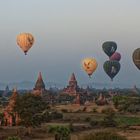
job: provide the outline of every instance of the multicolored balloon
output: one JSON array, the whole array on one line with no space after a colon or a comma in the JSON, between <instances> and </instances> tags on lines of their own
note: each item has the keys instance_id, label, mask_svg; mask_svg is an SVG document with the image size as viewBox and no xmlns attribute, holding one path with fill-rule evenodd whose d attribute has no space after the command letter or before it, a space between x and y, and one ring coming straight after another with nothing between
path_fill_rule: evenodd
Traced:
<instances>
[{"instance_id":1,"label":"multicolored balloon","mask_svg":"<svg viewBox=\"0 0 140 140\"><path fill-rule=\"evenodd\" d=\"M34 38L32 34L28 33L22 33L18 35L17 38L17 43L18 45L22 50L25 54L26 56L27 54L27 53L34 43Z\"/></svg>"},{"instance_id":2,"label":"multicolored balloon","mask_svg":"<svg viewBox=\"0 0 140 140\"><path fill-rule=\"evenodd\" d=\"M115 52L110 58L110 60L114 60L119 61L121 60L121 54L117 52Z\"/></svg>"},{"instance_id":3,"label":"multicolored balloon","mask_svg":"<svg viewBox=\"0 0 140 140\"><path fill-rule=\"evenodd\" d=\"M117 75L120 70L121 65L120 64L118 61L114 61L108 60L110 61L106 61L103 66L104 70L106 73L111 79L113 82L113 78Z\"/></svg>"},{"instance_id":4,"label":"multicolored balloon","mask_svg":"<svg viewBox=\"0 0 140 140\"><path fill-rule=\"evenodd\" d=\"M83 58L82 65L82 66L85 71L89 76L89 77L94 73L97 68L98 65L96 59L92 58L85 58L84 60Z\"/></svg>"},{"instance_id":5,"label":"multicolored balloon","mask_svg":"<svg viewBox=\"0 0 140 140\"><path fill-rule=\"evenodd\" d=\"M111 41L106 41L108 42L104 42L102 46L104 52L110 57L114 54L117 49L117 44L115 42Z\"/></svg>"},{"instance_id":6,"label":"multicolored balloon","mask_svg":"<svg viewBox=\"0 0 140 140\"><path fill-rule=\"evenodd\" d=\"M134 64L136 65L136 66L140 71L140 48L136 49L133 53L133 56L132 56Z\"/></svg>"}]
</instances>

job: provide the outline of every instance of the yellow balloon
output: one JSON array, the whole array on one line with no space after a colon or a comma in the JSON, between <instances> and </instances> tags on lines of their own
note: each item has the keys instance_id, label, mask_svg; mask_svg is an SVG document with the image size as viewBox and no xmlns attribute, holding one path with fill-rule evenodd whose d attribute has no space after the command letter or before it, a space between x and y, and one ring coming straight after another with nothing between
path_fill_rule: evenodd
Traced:
<instances>
[{"instance_id":1,"label":"yellow balloon","mask_svg":"<svg viewBox=\"0 0 140 140\"><path fill-rule=\"evenodd\" d=\"M17 38L17 42L18 46L22 49L25 54L26 55L28 51L32 46L34 43L34 38L32 34L28 33L22 33L18 35Z\"/></svg>"},{"instance_id":2,"label":"yellow balloon","mask_svg":"<svg viewBox=\"0 0 140 140\"><path fill-rule=\"evenodd\" d=\"M92 72L96 72L94 71L96 70L98 65L96 59L92 58L85 58L82 62L82 66L86 73L90 76L94 73Z\"/></svg>"}]
</instances>

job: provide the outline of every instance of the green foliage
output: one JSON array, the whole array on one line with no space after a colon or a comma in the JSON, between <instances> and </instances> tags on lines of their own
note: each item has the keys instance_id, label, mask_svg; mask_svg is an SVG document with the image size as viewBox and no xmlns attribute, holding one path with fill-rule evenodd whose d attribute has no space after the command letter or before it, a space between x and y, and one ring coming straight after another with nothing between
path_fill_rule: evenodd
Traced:
<instances>
[{"instance_id":1,"label":"green foliage","mask_svg":"<svg viewBox=\"0 0 140 140\"><path fill-rule=\"evenodd\" d=\"M118 108L119 104L124 102L126 99L126 97L124 96L114 96L113 99L112 98L115 108Z\"/></svg>"},{"instance_id":2,"label":"green foliage","mask_svg":"<svg viewBox=\"0 0 140 140\"><path fill-rule=\"evenodd\" d=\"M44 119L43 120L44 114L42 112L47 108L47 104L44 102L40 96L35 96L32 94L26 94L22 96L19 96L16 101L14 111L17 112L20 117L21 121L21 124L27 127L34 127L40 125Z\"/></svg>"},{"instance_id":3,"label":"green foliage","mask_svg":"<svg viewBox=\"0 0 140 140\"><path fill-rule=\"evenodd\" d=\"M91 120L93 121L90 121L90 125L93 127L99 126L100 124L100 122L95 120Z\"/></svg>"},{"instance_id":4,"label":"green foliage","mask_svg":"<svg viewBox=\"0 0 140 140\"><path fill-rule=\"evenodd\" d=\"M9 137L5 140L22 140L20 138L16 136L11 136L13 137Z\"/></svg>"},{"instance_id":5,"label":"green foliage","mask_svg":"<svg viewBox=\"0 0 140 140\"><path fill-rule=\"evenodd\" d=\"M113 97L113 102L116 108L120 110L118 111L126 112L135 113L140 112L140 97L136 97L122 96L117 96Z\"/></svg>"},{"instance_id":6,"label":"green foliage","mask_svg":"<svg viewBox=\"0 0 140 140\"><path fill-rule=\"evenodd\" d=\"M128 140L126 138L115 133L109 132L97 132L94 134L89 134L78 140Z\"/></svg>"},{"instance_id":7,"label":"green foliage","mask_svg":"<svg viewBox=\"0 0 140 140\"><path fill-rule=\"evenodd\" d=\"M0 114L0 118L1 126L5 125L4 124L4 115L1 111Z\"/></svg>"},{"instance_id":8,"label":"green foliage","mask_svg":"<svg viewBox=\"0 0 140 140\"><path fill-rule=\"evenodd\" d=\"M56 119L54 120L58 119L62 119L63 118L63 114L55 111L50 114L51 119Z\"/></svg>"},{"instance_id":9,"label":"green foliage","mask_svg":"<svg viewBox=\"0 0 140 140\"><path fill-rule=\"evenodd\" d=\"M113 109L111 108L106 108L108 109L104 110L105 115L103 121L101 122L103 126L108 127L113 127L117 126L117 123L115 119L115 113Z\"/></svg>"},{"instance_id":10,"label":"green foliage","mask_svg":"<svg viewBox=\"0 0 140 140\"><path fill-rule=\"evenodd\" d=\"M86 122L90 122L91 120L91 118L90 117L86 117L85 120Z\"/></svg>"},{"instance_id":11,"label":"green foliage","mask_svg":"<svg viewBox=\"0 0 140 140\"><path fill-rule=\"evenodd\" d=\"M44 114L44 122L48 122L52 120L62 119L63 118L63 114L56 111L46 111Z\"/></svg>"},{"instance_id":12,"label":"green foliage","mask_svg":"<svg viewBox=\"0 0 140 140\"><path fill-rule=\"evenodd\" d=\"M55 135L58 139L59 140L70 140L70 129L68 127L62 126L49 126L48 128L48 132L51 133L55 134Z\"/></svg>"},{"instance_id":13,"label":"green foliage","mask_svg":"<svg viewBox=\"0 0 140 140\"><path fill-rule=\"evenodd\" d=\"M140 125L140 117L128 117L120 116L116 118L116 120L120 126L127 126L136 125Z\"/></svg>"},{"instance_id":14,"label":"green foliage","mask_svg":"<svg viewBox=\"0 0 140 140\"><path fill-rule=\"evenodd\" d=\"M69 126L70 131L73 132L74 130L73 122L70 122L68 128Z\"/></svg>"}]
</instances>

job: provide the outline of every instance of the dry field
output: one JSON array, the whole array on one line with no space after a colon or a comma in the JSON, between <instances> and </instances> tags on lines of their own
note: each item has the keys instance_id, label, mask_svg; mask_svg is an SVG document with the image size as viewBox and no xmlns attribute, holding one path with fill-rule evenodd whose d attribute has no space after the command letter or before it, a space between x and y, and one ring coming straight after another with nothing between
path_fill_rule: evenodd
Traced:
<instances>
[{"instance_id":1,"label":"dry field","mask_svg":"<svg viewBox=\"0 0 140 140\"><path fill-rule=\"evenodd\" d=\"M101 106L99 106L94 103L84 106L81 106L77 104L73 104L63 105L56 106L55 109L57 109L59 111L63 110L64 109L65 109L69 112L73 112L80 111L81 110L82 111L86 106L86 111L84 112L92 112L94 108L95 109L96 109L98 113L101 113L103 109L104 110L106 108L110 107L111 108L115 111L117 111L112 104Z\"/></svg>"},{"instance_id":2,"label":"dry field","mask_svg":"<svg viewBox=\"0 0 140 140\"><path fill-rule=\"evenodd\" d=\"M78 140L83 136L87 134L92 133L99 131L111 131L116 132L121 135L124 136L125 136L129 139L127 140L140 140L140 127L138 128L136 129L138 130L125 130L125 131L113 128L112 130L112 128L100 129L94 129L86 131L83 131L76 133L71 134L71 140ZM22 137L22 140L54 140L54 136L49 134L45 131L45 128L39 128L37 129L33 129L33 133L32 137ZM11 128L6 127L2 129L0 129L0 140L5 140L5 138L4 137L14 135L16 135L16 129L18 128ZM22 134L25 130L26 129L22 129ZM2 137L3 136L3 139Z\"/></svg>"}]
</instances>

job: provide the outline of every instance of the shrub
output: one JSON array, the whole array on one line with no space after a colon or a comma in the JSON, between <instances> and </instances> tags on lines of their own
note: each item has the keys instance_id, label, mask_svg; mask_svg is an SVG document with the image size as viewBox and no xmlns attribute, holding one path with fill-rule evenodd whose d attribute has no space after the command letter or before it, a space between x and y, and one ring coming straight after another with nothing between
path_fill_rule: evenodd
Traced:
<instances>
[{"instance_id":1,"label":"shrub","mask_svg":"<svg viewBox=\"0 0 140 140\"><path fill-rule=\"evenodd\" d=\"M119 97L114 97L113 100L115 106L118 110L122 112L126 112L135 113L140 112L140 97L137 97L133 98L135 97L123 96L117 96Z\"/></svg>"},{"instance_id":2,"label":"shrub","mask_svg":"<svg viewBox=\"0 0 140 140\"><path fill-rule=\"evenodd\" d=\"M49 126L48 128L48 132L51 133L55 134L55 139L62 140L70 140L70 129L68 127L62 126Z\"/></svg>"},{"instance_id":3,"label":"shrub","mask_svg":"<svg viewBox=\"0 0 140 140\"><path fill-rule=\"evenodd\" d=\"M52 112L50 115L51 119L62 119L63 118L63 114L58 112Z\"/></svg>"},{"instance_id":4,"label":"shrub","mask_svg":"<svg viewBox=\"0 0 140 140\"><path fill-rule=\"evenodd\" d=\"M74 130L73 122L70 122L69 124L69 128L72 133Z\"/></svg>"},{"instance_id":5,"label":"shrub","mask_svg":"<svg viewBox=\"0 0 140 140\"><path fill-rule=\"evenodd\" d=\"M99 122L94 120L92 120L91 122L90 120L90 124L93 128L94 127L99 125Z\"/></svg>"},{"instance_id":6,"label":"shrub","mask_svg":"<svg viewBox=\"0 0 140 140\"><path fill-rule=\"evenodd\" d=\"M48 122L55 119L55 120L58 119L62 119L63 118L63 114L56 111L52 112L47 112L49 111L45 112L44 116L43 119L44 117L44 122Z\"/></svg>"},{"instance_id":7,"label":"shrub","mask_svg":"<svg viewBox=\"0 0 140 140\"><path fill-rule=\"evenodd\" d=\"M103 126L108 127L113 127L117 126L117 123L115 119L115 113L113 109L112 108L108 108L104 110L105 115L103 121L101 123Z\"/></svg>"},{"instance_id":8,"label":"shrub","mask_svg":"<svg viewBox=\"0 0 140 140\"><path fill-rule=\"evenodd\" d=\"M90 122L91 120L91 118L90 117L86 117L85 120L86 122Z\"/></svg>"},{"instance_id":9,"label":"shrub","mask_svg":"<svg viewBox=\"0 0 140 140\"><path fill-rule=\"evenodd\" d=\"M97 113L97 108L93 108L92 112L95 113Z\"/></svg>"}]
</instances>

